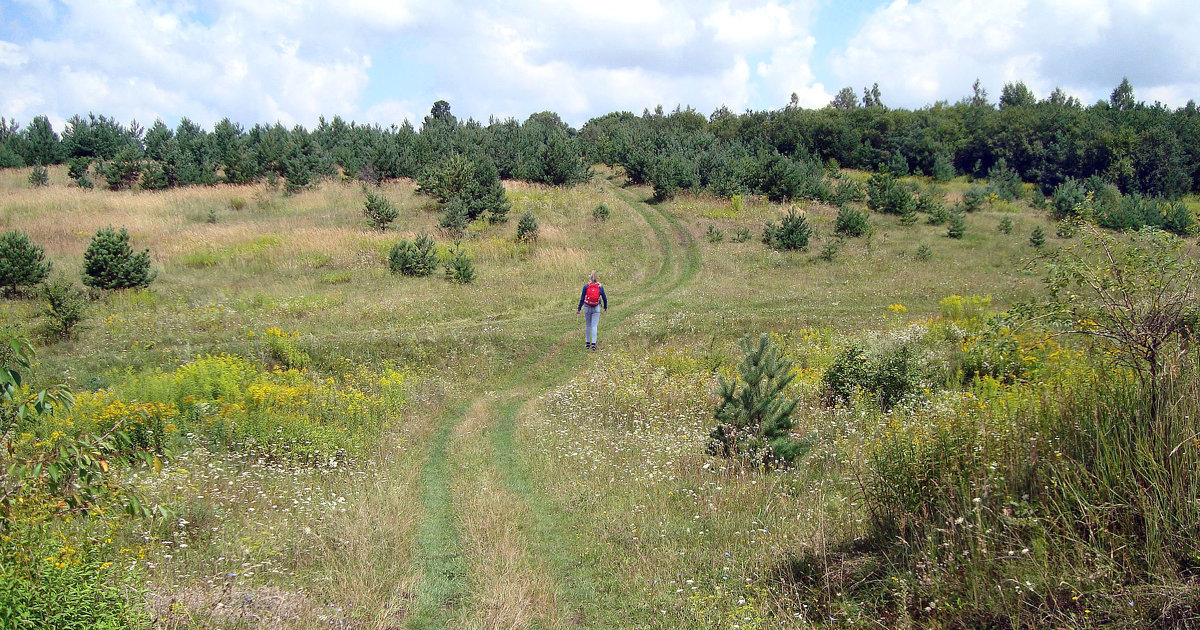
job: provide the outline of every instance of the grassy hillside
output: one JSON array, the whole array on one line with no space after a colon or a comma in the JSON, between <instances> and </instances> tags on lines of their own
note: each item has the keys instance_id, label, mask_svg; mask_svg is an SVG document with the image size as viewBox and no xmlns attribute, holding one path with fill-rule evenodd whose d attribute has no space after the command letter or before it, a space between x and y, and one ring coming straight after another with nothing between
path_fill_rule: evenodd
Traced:
<instances>
[{"instance_id":1,"label":"grassy hillside","mask_svg":"<svg viewBox=\"0 0 1200 630\"><path fill-rule=\"evenodd\" d=\"M46 579L73 566L79 608L102 606L84 575L118 586L127 625L157 627L567 628L1010 626L1195 622L1194 556L1140 569L1097 532L1127 518L1067 511L1056 492L1021 497L1020 474L1040 475L1037 488L1079 483L1101 498L1107 486L1039 467L1039 459L1082 458L1095 442L1063 443L1064 427L1095 409L1112 409L1135 386L1097 350L1040 334L987 328L990 314L1043 296L1042 267L1028 235L1041 225L1053 250L1067 245L1044 215L1019 203L994 203L966 216L965 238L948 239L946 226L872 214L870 235L846 239L829 261L818 255L835 237L836 207L799 204L816 233L808 251L778 252L761 244L762 225L786 214L788 205L687 196L651 205L649 188L627 187L619 173L601 171L589 184L565 189L509 183L510 223L471 226L460 241L477 268L472 285L389 274L386 253L399 239L429 232L444 251L455 239L438 231L434 205L405 180L380 189L401 213L390 231L368 231L357 184L330 183L290 197L264 186L179 189L164 193L80 191L52 168L49 188L30 188L23 170L0 171L0 229L23 229L77 283L83 253L97 228L126 226L135 249L149 248L159 276L149 289L97 295L74 339L46 337L35 298L0 303L0 323L38 342L34 384L65 383L79 394L75 410L23 426L13 436L17 451L42 448L72 434L141 422L168 447L162 469L113 466L150 503L169 507L169 517L128 519L111 510L85 518L46 518L53 508L22 507L5 555ZM788 394L801 399L793 433L813 446L795 468L771 471L706 454L718 376L734 377L742 335L768 332L795 366ZM831 406L824 375L856 343L870 358L904 356L900 377L911 381L904 402L885 412L870 394ZM601 320L599 353L585 353L576 302L589 270L598 269L611 305ZM1187 555L1192 508L1163 521L1166 543L1130 529L1115 533L1131 549L1154 543ZM972 378L973 361L994 347L1022 365L996 377ZM1196 417L1194 371L1173 388L1178 416ZM517 242L515 217L534 212L541 231L535 243ZM592 217L601 202L613 210L606 222ZM953 182L943 190L953 203L964 186Z\"/></svg>"}]
</instances>

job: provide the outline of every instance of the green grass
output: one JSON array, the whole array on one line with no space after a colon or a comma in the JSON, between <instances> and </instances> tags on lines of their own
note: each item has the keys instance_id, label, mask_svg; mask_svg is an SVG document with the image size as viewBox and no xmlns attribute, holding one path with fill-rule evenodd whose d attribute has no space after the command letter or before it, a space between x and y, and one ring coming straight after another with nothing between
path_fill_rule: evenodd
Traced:
<instances>
[{"instance_id":1,"label":"green grass","mask_svg":"<svg viewBox=\"0 0 1200 630\"><path fill-rule=\"evenodd\" d=\"M948 295L989 296L998 310L1035 297L1043 289L1028 231L1053 225L1022 202L989 206L969 215L964 239L948 239L944 227L870 214L871 235L847 239L834 260L818 259L832 234L837 208L799 202L816 232L808 252L775 252L762 246L762 225L785 214L789 206L751 197L735 215L726 200L688 195L651 206L649 188L629 186L605 169L591 183L570 189L510 184L511 217L533 210L541 228L537 244L515 243L516 222L474 226L463 243L479 276L471 286L389 274L385 255L395 241L429 232L444 249L452 239L436 230L437 215L411 182L389 182L381 190L400 211L392 229L380 234L366 229L358 188L333 182L291 197L260 187L187 189L155 195L71 190L52 171L50 188L30 189L22 178L0 177L7 201L0 224L25 230L70 277L77 277L83 249L98 225L129 225L135 248L149 247L161 275L148 290L97 296L75 340L39 340L35 385L65 382L80 393L108 387L131 403L153 400L170 374L204 356L227 352L268 371L280 359L264 337L274 328L311 360L293 381L253 391L282 397L309 383L330 402L301 401L288 409L326 431L354 421L349 451L318 467L277 452L185 442L163 473L138 472L146 497L174 507L187 523L105 520L63 523L62 536L112 536L111 561L141 578L152 613L170 628L232 627L216 606L255 601L248 611L283 628L345 623L371 627L455 628L802 627L806 624L901 626L911 605L949 583L947 575L917 574L855 547L873 532L860 481L871 473L870 458L890 434L928 438L945 425L967 432L1003 424L945 424L971 415L970 400L984 400L991 415L1009 395L1031 405L1057 391L1041 381L966 398L952 373L961 352L938 303ZM740 336L770 331L799 370L791 393L803 399L796 432L815 439L814 452L795 470L766 473L705 455L716 377L736 363ZM821 374L845 344L859 340L880 351L915 335L940 375L923 407L884 416L865 403L838 410L820 405ZM598 269L611 303L600 329L600 353L584 354L576 300L589 270ZM32 299L0 304L0 324L36 336L39 305ZM980 611L1013 610L1010 600L980 598L958 608L964 623L983 622ZM727 233L748 228L749 241L710 243L703 237L710 224ZM392 397L372 415L349 411L358 395ZM1014 574L975 573L983 590ZM402 388L379 384L390 369L407 376ZM591 218L600 202L613 211L607 222ZM958 180L943 186L951 199L968 185ZM1059 367L1093 365L1072 354ZM933 250L928 262L915 259L922 242ZM1039 618L1048 623L1082 623L1078 617ZM270 442L272 426L256 426L258 439ZM37 439L71 427L46 424ZM1009 236L996 230L1003 217L1014 222ZM925 621L951 627L951 612ZM1100 586L1092 583L1086 597L1102 601ZM209 207L218 209L218 223L205 222ZM1088 387L1078 370L1066 382ZM1018 448L1006 462L1029 456Z\"/></svg>"}]
</instances>

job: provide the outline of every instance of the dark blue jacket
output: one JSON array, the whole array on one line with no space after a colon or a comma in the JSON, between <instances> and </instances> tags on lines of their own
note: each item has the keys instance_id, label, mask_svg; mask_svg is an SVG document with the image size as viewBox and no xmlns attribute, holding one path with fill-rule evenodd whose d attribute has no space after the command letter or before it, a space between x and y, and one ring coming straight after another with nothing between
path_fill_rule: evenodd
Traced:
<instances>
[{"instance_id":1,"label":"dark blue jacket","mask_svg":"<svg viewBox=\"0 0 1200 630\"><path fill-rule=\"evenodd\" d=\"M584 304L584 300L586 296L587 286L590 283L585 283L582 290L577 311L581 309ZM602 284L599 286L601 303L606 311L607 309L607 300L604 289Z\"/></svg>"}]
</instances>

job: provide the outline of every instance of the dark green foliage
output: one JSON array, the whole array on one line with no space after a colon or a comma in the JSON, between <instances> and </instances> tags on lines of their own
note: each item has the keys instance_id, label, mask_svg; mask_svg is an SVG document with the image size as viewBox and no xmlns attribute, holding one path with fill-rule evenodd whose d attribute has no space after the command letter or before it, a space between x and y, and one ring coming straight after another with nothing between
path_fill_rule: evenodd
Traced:
<instances>
[{"instance_id":1,"label":"dark green foliage","mask_svg":"<svg viewBox=\"0 0 1200 630\"><path fill-rule=\"evenodd\" d=\"M964 236L966 229L965 215L960 212L953 212L950 216L947 228L947 237L955 239L960 239Z\"/></svg>"},{"instance_id":2,"label":"dark green foliage","mask_svg":"<svg viewBox=\"0 0 1200 630\"><path fill-rule=\"evenodd\" d=\"M384 195L375 193L369 189L364 187L365 198L363 212L367 218L369 227L376 230L383 231L398 217L398 211Z\"/></svg>"},{"instance_id":3,"label":"dark green foliage","mask_svg":"<svg viewBox=\"0 0 1200 630\"><path fill-rule=\"evenodd\" d=\"M900 223L905 226L912 226L919 220L919 216L915 209L911 208L909 210L900 216Z\"/></svg>"},{"instance_id":4,"label":"dark green foliage","mask_svg":"<svg viewBox=\"0 0 1200 630\"><path fill-rule=\"evenodd\" d=\"M1045 245L1046 239L1045 232L1041 226L1038 226L1033 229L1029 241L1032 246L1039 249Z\"/></svg>"},{"instance_id":5,"label":"dark green foliage","mask_svg":"<svg viewBox=\"0 0 1200 630\"><path fill-rule=\"evenodd\" d=\"M915 254L916 259L923 262L931 259L933 254L932 249L928 244L921 244L916 251Z\"/></svg>"},{"instance_id":6,"label":"dark green foliage","mask_svg":"<svg viewBox=\"0 0 1200 630\"><path fill-rule=\"evenodd\" d=\"M9 230L0 236L0 284L6 295L12 295L21 288L35 285L43 281L53 266L45 259L44 250L41 246L34 244L24 232L17 230Z\"/></svg>"},{"instance_id":7,"label":"dark green foliage","mask_svg":"<svg viewBox=\"0 0 1200 630\"><path fill-rule=\"evenodd\" d=\"M1013 169L1009 168L1006 161L1002 158L988 171L988 191L995 194L1000 200L1009 201L1017 199L1022 192L1020 176Z\"/></svg>"},{"instance_id":8,"label":"dark green foliage","mask_svg":"<svg viewBox=\"0 0 1200 630\"><path fill-rule=\"evenodd\" d=\"M868 182L868 207L877 212L902 216L915 210L916 202L913 195L905 186L889 173L882 172L872 175Z\"/></svg>"},{"instance_id":9,"label":"dark green foliage","mask_svg":"<svg viewBox=\"0 0 1200 630\"><path fill-rule=\"evenodd\" d=\"M902 345L869 354L863 347L853 345L841 351L823 375L824 400L829 405L846 404L861 395L869 395L886 411L905 400L921 392L923 366L916 353L909 345Z\"/></svg>"},{"instance_id":10,"label":"dark green foliage","mask_svg":"<svg viewBox=\"0 0 1200 630\"><path fill-rule=\"evenodd\" d=\"M948 222L951 218L951 213L944 205L938 204L929 215L926 222L930 225L942 225Z\"/></svg>"},{"instance_id":11,"label":"dark green foliage","mask_svg":"<svg viewBox=\"0 0 1200 630\"><path fill-rule=\"evenodd\" d=\"M592 215L595 220L605 221L611 216L611 212L607 205L602 203L593 209Z\"/></svg>"},{"instance_id":12,"label":"dark green foliage","mask_svg":"<svg viewBox=\"0 0 1200 630\"><path fill-rule=\"evenodd\" d=\"M987 200L988 196L988 192L985 187L978 185L972 185L963 193L962 200L962 207L965 212L974 212L980 209Z\"/></svg>"},{"instance_id":13,"label":"dark green foliage","mask_svg":"<svg viewBox=\"0 0 1200 630\"><path fill-rule=\"evenodd\" d=\"M867 191L863 184L857 180L847 177L839 180L834 192L832 200L835 203L842 205L853 202L863 202L867 201Z\"/></svg>"},{"instance_id":14,"label":"dark green foliage","mask_svg":"<svg viewBox=\"0 0 1200 630\"><path fill-rule=\"evenodd\" d=\"M538 238L539 226L535 216L532 212L527 210L521 217L518 222L516 236L516 240L524 242L535 242Z\"/></svg>"},{"instance_id":15,"label":"dark green foliage","mask_svg":"<svg viewBox=\"0 0 1200 630\"><path fill-rule=\"evenodd\" d=\"M461 246L456 244L449 252L449 256L445 264L445 270L446 278L451 282L457 284L469 284L473 282L476 275L472 261Z\"/></svg>"},{"instance_id":16,"label":"dark green foliage","mask_svg":"<svg viewBox=\"0 0 1200 630\"><path fill-rule=\"evenodd\" d=\"M115 155L112 160L102 163L97 170L98 174L103 177L109 189L115 191L129 189L137 182L141 174L140 155L137 149L127 146Z\"/></svg>"},{"instance_id":17,"label":"dark green foliage","mask_svg":"<svg viewBox=\"0 0 1200 630\"><path fill-rule=\"evenodd\" d=\"M1011 234L1014 228L1013 223L1010 217L1003 217L998 225L998 230L1003 234Z\"/></svg>"},{"instance_id":18,"label":"dark green foliage","mask_svg":"<svg viewBox=\"0 0 1200 630\"><path fill-rule=\"evenodd\" d=\"M127 230L123 227L118 231L109 226L99 230L93 238L84 254L83 283L94 288L107 290L142 287L148 286L155 278L157 273L151 269L149 250L147 249L135 254L130 244Z\"/></svg>"},{"instance_id":19,"label":"dark green foliage","mask_svg":"<svg viewBox=\"0 0 1200 630\"><path fill-rule=\"evenodd\" d=\"M839 208L837 217L835 221L835 232L850 237L858 237L867 235L869 228L868 214L850 206L844 205Z\"/></svg>"},{"instance_id":20,"label":"dark green foliage","mask_svg":"<svg viewBox=\"0 0 1200 630\"><path fill-rule=\"evenodd\" d=\"M37 165L32 169L28 178L28 182L35 187L41 187L48 186L49 182L49 177L47 169L41 165Z\"/></svg>"},{"instance_id":21,"label":"dark green foliage","mask_svg":"<svg viewBox=\"0 0 1200 630\"><path fill-rule=\"evenodd\" d=\"M496 167L489 158L472 159L460 154L455 154L423 170L419 182L418 191L436 198L443 207L444 215L450 215L457 220L457 214L465 213L467 223L482 217L492 222L505 222L510 207ZM456 199L461 206L450 213L447 209Z\"/></svg>"},{"instance_id":22,"label":"dark green foliage","mask_svg":"<svg viewBox=\"0 0 1200 630\"><path fill-rule=\"evenodd\" d=\"M1055 187L1051 198L1051 210L1054 220L1061 220L1065 218L1085 218L1081 215L1086 214L1088 197L1087 191L1081 183L1073 179L1068 179Z\"/></svg>"},{"instance_id":23,"label":"dark green foliage","mask_svg":"<svg viewBox=\"0 0 1200 630\"><path fill-rule=\"evenodd\" d=\"M792 362L781 354L765 332L760 337L756 346L749 334L739 341L745 355L738 367L738 378L730 381L720 375L717 393L719 400L715 413L718 424L710 435L709 453L725 457L741 457L755 464L769 466L790 464L806 452L811 444L791 438L792 416L801 399L788 399L783 392L795 375L791 370Z\"/></svg>"},{"instance_id":24,"label":"dark green foliage","mask_svg":"<svg viewBox=\"0 0 1200 630\"><path fill-rule=\"evenodd\" d=\"M791 208L778 224L774 222L769 222L764 226L763 239L764 244L774 249L781 250L799 250L806 249L813 232L804 214L797 212L795 208Z\"/></svg>"},{"instance_id":25,"label":"dark green foliage","mask_svg":"<svg viewBox=\"0 0 1200 630\"><path fill-rule=\"evenodd\" d=\"M71 180L76 181L87 175L91 162L91 158L85 157L75 157L68 160L68 176Z\"/></svg>"},{"instance_id":26,"label":"dark green foliage","mask_svg":"<svg viewBox=\"0 0 1200 630\"><path fill-rule=\"evenodd\" d=\"M742 243L747 241L752 237L749 229L743 226L738 226L735 230L733 235L730 240L735 243Z\"/></svg>"},{"instance_id":27,"label":"dark green foliage","mask_svg":"<svg viewBox=\"0 0 1200 630\"><path fill-rule=\"evenodd\" d=\"M438 263L433 239L427 235L421 234L416 237L415 241L404 239L393 246L389 255L389 268L391 273L418 277L429 276L436 270Z\"/></svg>"},{"instance_id":28,"label":"dark green foliage","mask_svg":"<svg viewBox=\"0 0 1200 630\"><path fill-rule=\"evenodd\" d=\"M952 180L956 174L952 162L942 154L938 154L935 158L933 164L932 175L936 182L948 182Z\"/></svg>"},{"instance_id":29,"label":"dark green foliage","mask_svg":"<svg viewBox=\"0 0 1200 630\"><path fill-rule=\"evenodd\" d=\"M466 229L470 221L469 211L466 202L460 197L455 197L444 205L439 220L439 227L447 230L453 233L459 233Z\"/></svg>"},{"instance_id":30,"label":"dark green foliage","mask_svg":"<svg viewBox=\"0 0 1200 630\"><path fill-rule=\"evenodd\" d=\"M76 326L83 321L87 302L85 293L60 274L58 277L44 284L41 290L41 296L45 304L43 313L49 320L51 330L55 335L65 338L70 338Z\"/></svg>"}]
</instances>

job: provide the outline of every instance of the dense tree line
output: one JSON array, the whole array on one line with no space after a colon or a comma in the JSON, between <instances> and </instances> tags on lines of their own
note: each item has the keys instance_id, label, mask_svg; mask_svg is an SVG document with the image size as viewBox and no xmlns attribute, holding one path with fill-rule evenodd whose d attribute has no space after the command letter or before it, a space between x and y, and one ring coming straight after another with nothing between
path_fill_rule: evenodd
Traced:
<instances>
[{"instance_id":1,"label":"dense tree line","mask_svg":"<svg viewBox=\"0 0 1200 630\"><path fill-rule=\"evenodd\" d=\"M994 169L1012 169L1021 180L1037 183L1046 195L1065 182L1096 177L1116 186L1122 193L1171 199L1200 188L1200 111L1193 101L1176 110L1135 101L1132 86L1124 79L1108 100L1086 107L1058 89L1041 101L1021 82L1005 84L998 103L992 103L977 81L972 95L952 104L941 102L916 110L886 108L877 86L864 91L861 101L846 87L823 109L804 109L793 104L774 111L751 111L738 115L723 107L707 117L691 109L645 111L640 117L626 111L591 119L579 132L593 161L623 166L633 181L653 184L662 196L681 189L703 189L722 195L750 192L777 197L836 197L836 186L820 177L823 165L930 175L944 180L957 174L985 176Z\"/></svg>"},{"instance_id":2,"label":"dense tree line","mask_svg":"<svg viewBox=\"0 0 1200 630\"><path fill-rule=\"evenodd\" d=\"M135 187L153 190L192 185L240 184L263 180L282 181L290 191L303 188L318 180L339 174L369 182L403 177L416 178L454 155L472 164L477 170L497 172L500 177L560 185L585 181L591 173L576 132L551 112L536 113L523 122L490 120L487 126L473 120L459 121L450 111L449 103L438 101L417 131L409 122L385 129L375 125L358 125L335 116L331 122L324 119L313 129L258 124L248 130L225 118L208 131L185 117L173 130L159 119L147 130L135 122L125 125L103 115L73 116L59 135L45 116L37 116L25 127L0 117L0 168L68 163L70 176L84 188L98 183L115 190Z\"/></svg>"},{"instance_id":3,"label":"dense tree line","mask_svg":"<svg viewBox=\"0 0 1200 630\"><path fill-rule=\"evenodd\" d=\"M707 116L689 108L671 111L617 112L594 118L577 131L551 112L536 113L525 120L458 121L445 101L436 102L417 130L409 122L388 128L322 119L315 129L258 124L248 130L226 118L207 131L185 118L173 130L158 120L148 129L99 116L72 117L59 136L45 116L36 117L25 127L0 117L0 167L69 163L71 177L90 187L94 175L105 187L159 189L177 186L280 179L292 190L338 173L369 182L398 177L420 178L428 169L444 168L447 159L456 155L504 178L566 185L587 179L592 162L623 166L632 182L652 184L660 198L685 190L705 190L723 196L745 193L764 194L774 199L807 198L834 201L862 196L860 192L831 176L835 166L949 178L960 173L983 177L998 170L1039 185L1046 195L1065 183L1090 179L1110 184L1124 194L1172 199L1200 188L1200 111L1193 101L1176 110L1138 102L1127 79L1106 100L1087 106L1057 90L1040 100L1021 82L1006 84L995 103L977 81L972 94L953 104L944 101L916 110L887 108L877 85L863 91L861 99L846 87L823 109L805 109L794 103L781 109L737 114L724 107Z\"/></svg>"}]
</instances>

